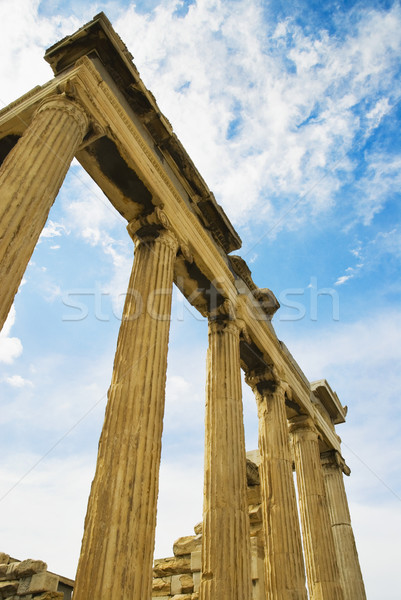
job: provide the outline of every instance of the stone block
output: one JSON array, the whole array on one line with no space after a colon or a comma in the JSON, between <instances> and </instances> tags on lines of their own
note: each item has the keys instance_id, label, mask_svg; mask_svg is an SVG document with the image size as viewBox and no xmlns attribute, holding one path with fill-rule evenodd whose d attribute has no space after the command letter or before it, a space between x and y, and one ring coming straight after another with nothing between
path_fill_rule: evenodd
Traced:
<instances>
[{"instance_id":1,"label":"stone block","mask_svg":"<svg viewBox=\"0 0 401 600\"><path fill-rule=\"evenodd\" d=\"M191 553L191 560L190 564L191 568L190 570L193 571L200 571L201 569L201 552L200 550Z\"/></svg>"},{"instance_id":2,"label":"stone block","mask_svg":"<svg viewBox=\"0 0 401 600\"><path fill-rule=\"evenodd\" d=\"M154 563L153 573L154 577L164 577L170 575L187 573L191 573L191 562L189 558L173 557L168 558L155 560Z\"/></svg>"},{"instance_id":3,"label":"stone block","mask_svg":"<svg viewBox=\"0 0 401 600\"><path fill-rule=\"evenodd\" d=\"M257 580L259 577L258 566L259 568L258 555L258 542L257 538L251 538L251 574L252 580Z\"/></svg>"},{"instance_id":4,"label":"stone block","mask_svg":"<svg viewBox=\"0 0 401 600\"><path fill-rule=\"evenodd\" d=\"M17 568L20 563L18 562L10 562L7 567L6 576L10 578L17 578L16 573Z\"/></svg>"},{"instance_id":5,"label":"stone block","mask_svg":"<svg viewBox=\"0 0 401 600\"><path fill-rule=\"evenodd\" d=\"M185 574L180 576L181 588L181 592L184 594L192 593L194 590L194 582L192 576L188 574Z\"/></svg>"},{"instance_id":6,"label":"stone block","mask_svg":"<svg viewBox=\"0 0 401 600\"><path fill-rule=\"evenodd\" d=\"M40 560L27 559L19 563L18 564L15 570L18 578L30 576L43 571L46 571L47 567L46 563Z\"/></svg>"},{"instance_id":7,"label":"stone block","mask_svg":"<svg viewBox=\"0 0 401 600\"><path fill-rule=\"evenodd\" d=\"M201 573L199 572L195 572L192 574L194 586L194 592L199 592L200 585Z\"/></svg>"},{"instance_id":8,"label":"stone block","mask_svg":"<svg viewBox=\"0 0 401 600\"><path fill-rule=\"evenodd\" d=\"M162 597L166 595L171 593L171 577L160 577L153 579L152 590L152 597Z\"/></svg>"},{"instance_id":9,"label":"stone block","mask_svg":"<svg viewBox=\"0 0 401 600\"><path fill-rule=\"evenodd\" d=\"M173 575L171 578L171 592L170 590L171 595L175 595L180 594L182 593L180 577L182 576L180 575Z\"/></svg>"},{"instance_id":10,"label":"stone block","mask_svg":"<svg viewBox=\"0 0 401 600\"><path fill-rule=\"evenodd\" d=\"M203 528L203 523L202 521L198 523L194 526L194 531L196 535L202 534Z\"/></svg>"},{"instance_id":11,"label":"stone block","mask_svg":"<svg viewBox=\"0 0 401 600\"><path fill-rule=\"evenodd\" d=\"M17 592L18 586L18 581L14 580L8 580L0 582L0 598L6 598L11 595L13 595Z\"/></svg>"},{"instance_id":12,"label":"stone block","mask_svg":"<svg viewBox=\"0 0 401 600\"><path fill-rule=\"evenodd\" d=\"M10 556L8 554L1 552L0 553L0 564L8 564L10 560Z\"/></svg>"},{"instance_id":13,"label":"stone block","mask_svg":"<svg viewBox=\"0 0 401 600\"><path fill-rule=\"evenodd\" d=\"M27 577L25 578L21 578L19 581L18 592L17 592L19 596L30 594L29 589L31 581L31 577Z\"/></svg>"},{"instance_id":14,"label":"stone block","mask_svg":"<svg viewBox=\"0 0 401 600\"><path fill-rule=\"evenodd\" d=\"M260 504L261 502L261 498L260 485L256 485L254 486L248 486L247 490L247 494L248 504Z\"/></svg>"},{"instance_id":15,"label":"stone block","mask_svg":"<svg viewBox=\"0 0 401 600\"><path fill-rule=\"evenodd\" d=\"M59 577L53 574L45 571L32 575L31 582L29 588L29 593L50 592L56 592L58 587Z\"/></svg>"},{"instance_id":16,"label":"stone block","mask_svg":"<svg viewBox=\"0 0 401 600\"><path fill-rule=\"evenodd\" d=\"M194 551L198 550L200 548L202 541L202 535L197 535L195 536L187 536L179 538L175 541L173 547L173 551L175 556L181 556L185 555L190 554Z\"/></svg>"},{"instance_id":17,"label":"stone block","mask_svg":"<svg viewBox=\"0 0 401 600\"><path fill-rule=\"evenodd\" d=\"M166 596L156 596L152 595L152 600L154 599L159 600L171 600L171 596L170 595Z\"/></svg>"}]
</instances>

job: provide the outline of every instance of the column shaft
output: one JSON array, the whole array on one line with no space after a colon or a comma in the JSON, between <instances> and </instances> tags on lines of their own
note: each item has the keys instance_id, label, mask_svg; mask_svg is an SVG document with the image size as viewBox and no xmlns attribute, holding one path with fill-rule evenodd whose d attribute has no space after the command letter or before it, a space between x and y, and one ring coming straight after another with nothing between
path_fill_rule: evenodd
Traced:
<instances>
[{"instance_id":1,"label":"column shaft","mask_svg":"<svg viewBox=\"0 0 401 600\"><path fill-rule=\"evenodd\" d=\"M292 437L296 472L299 496L299 503L309 589L311 600L343 600L343 595L340 583L340 579L325 492L317 432L310 418L301 416L292 418L290 428Z\"/></svg>"},{"instance_id":2,"label":"column shaft","mask_svg":"<svg viewBox=\"0 0 401 600\"><path fill-rule=\"evenodd\" d=\"M178 245L170 233L163 230L156 239L149 238L137 245L118 341L104 425L100 441L96 473L90 495L74 596L74 600L108 600L112 599L147 600L151 598L152 575L161 444L165 397L165 387L174 261Z\"/></svg>"},{"instance_id":3,"label":"column shaft","mask_svg":"<svg viewBox=\"0 0 401 600\"><path fill-rule=\"evenodd\" d=\"M208 372L205 425L205 476L202 555L202 576L200 590L200 600L251 600L250 532L247 499L246 463L240 369L239 344L239 330L234 322L209 320Z\"/></svg>"},{"instance_id":4,"label":"column shaft","mask_svg":"<svg viewBox=\"0 0 401 600\"><path fill-rule=\"evenodd\" d=\"M322 463L326 493L338 564L340 571L340 578L344 596L344 600L366 600L366 595L355 542L344 483L342 467L343 461L336 451L332 451L322 454Z\"/></svg>"},{"instance_id":5,"label":"column shaft","mask_svg":"<svg viewBox=\"0 0 401 600\"><path fill-rule=\"evenodd\" d=\"M0 329L2 328L12 304L25 270L47 218L52 205L67 172L73 157L88 127L88 120L82 109L75 103L62 96L52 96L45 100L36 113L31 123L19 141L6 158L0 169L0 279L2 283L2 293L0 299Z\"/></svg>"},{"instance_id":6,"label":"column shaft","mask_svg":"<svg viewBox=\"0 0 401 600\"><path fill-rule=\"evenodd\" d=\"M307 596L303 554L294 481L286 413L284 389L266 374L262 376L248 376L247 380L254 389L258 406L259 430L260 473L265 544L266 596L268 600L306 600Z\"/></svg>"}]
</instances>

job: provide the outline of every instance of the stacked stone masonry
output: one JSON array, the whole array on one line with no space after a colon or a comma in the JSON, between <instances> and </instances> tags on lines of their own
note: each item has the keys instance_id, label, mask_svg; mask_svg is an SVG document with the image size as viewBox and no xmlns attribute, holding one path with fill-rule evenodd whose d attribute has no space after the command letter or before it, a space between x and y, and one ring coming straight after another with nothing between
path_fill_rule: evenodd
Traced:
<instances>
[{"instance_id":1,"label":"stacked stone masonry","mask_svg":"<svg viewBox=\"0 0 401 600\"><path fill-rule=\"evenodd\" d=\"M199 595L201 575L202 534L203 526L201 522L194 527L194 535L178 538L173 545L173 557L154 560L152 594L152 600L199 600ZM250 532L252 600L265 600L264 571L264 553L261 496L258 468L251 460L247 459L247 498L249 525Z\"/></svg>"},{"instance_id":2,"label":"stacked stone masonry","mask_svg":"<svg viewBox=\"0 0 401 600\"><path fill-rule=\"evenodd\" d=\"M27 559L22 561L17 561L4 552L0 552L0 600L70 600L74 582L47 571L47 567L46 563L40 560Z\"/></svg>"}]
</instances>

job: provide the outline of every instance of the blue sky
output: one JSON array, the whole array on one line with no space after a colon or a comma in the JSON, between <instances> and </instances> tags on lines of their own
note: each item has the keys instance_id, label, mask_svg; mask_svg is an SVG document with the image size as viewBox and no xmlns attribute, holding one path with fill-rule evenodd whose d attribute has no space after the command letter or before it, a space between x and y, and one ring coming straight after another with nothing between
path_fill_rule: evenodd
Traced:
<instances>
[{"instance_id":1,"label":"blue sky","mask_svg":"<svg viewBox=\"0 0 401 600\"><path fill-rule=\"evenodd\" d=\"M273 325L310 380L326 378L349 409L347 423L337 429L343 441L343 454L353 473L346 481L354 527L369 600L399 599L401 540L400 432L401 360L400 206L401 156L399 137L401 114L401 8L399 2L347 2L218 0L87 3L17 0L11 5L0 1L0 104L4 106L53 74L42 58L46 48L104 10L130 50L143 79L244 241L239 254L248 261L257 285L271 288L282 303ZM1 455L0 476L1 519L1 550L20 558L29 556L46 560L53 571L74 577L88 493L93 473L124 295L133 258L133 249L122 219L75 161L53 207L0 340ZM191 533L193 525L201 519L206 323L174 292L156 552L158 557L170 555L174 538ZM257 446L257 424L254 398L243 385L247 450Z\"/></svg>"}]
</instances>

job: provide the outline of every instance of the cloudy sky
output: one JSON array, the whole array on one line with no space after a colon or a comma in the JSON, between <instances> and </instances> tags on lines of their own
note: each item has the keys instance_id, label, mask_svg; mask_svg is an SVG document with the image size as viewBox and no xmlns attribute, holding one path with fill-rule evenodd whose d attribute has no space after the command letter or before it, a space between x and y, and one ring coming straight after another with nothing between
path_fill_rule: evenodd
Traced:
<instances>
[{"instance_id":1,"label":"cloudy sky","mask_svg":"<svg viewBox=\"0 0 401 600\"><path fill-rule=\"evenodd\" d=\"M250 265L256 284L272 289L283 305L273 320L276 329L310 380L326 378L348 409L347 423L337 428L343 442L343 454L353 473L346 481L353 523L369 600L399 600L401 592L400 560L401 554L401 375L401 219L400 196L401 172L401 5L393 1L237 0L160 0L93 2L40 0L0 0L0 107L53 76L43 57L45 49L103 10L130 50L141 76L244 241L239 253ZM92 479L124 296L133 259L133 249L122 219L75 161L53 208L0 339L0 549L20 559L31 557L46 560L51 570L74 578L90 484ZM174 292L156 550L157 557L170 556L174 539L190 533L202 516L203 418L207 324ZM247 450L257 447L256 405L249 390L243 386Z\"/></svg>"}]
</instances>

